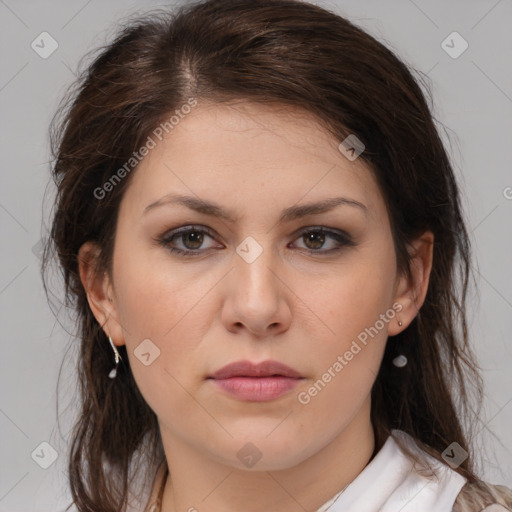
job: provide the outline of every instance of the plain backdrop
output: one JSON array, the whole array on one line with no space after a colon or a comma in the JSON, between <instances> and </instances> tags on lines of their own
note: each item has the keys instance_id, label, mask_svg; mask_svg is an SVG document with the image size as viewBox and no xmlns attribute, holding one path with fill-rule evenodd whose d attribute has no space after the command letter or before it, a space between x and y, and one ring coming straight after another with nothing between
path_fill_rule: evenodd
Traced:
<instances>
[{"instance_id":1,"label":"plain backdrop","mask_svg":"<svg viewBox=\"0 0 512 512\"><path fill-rule=\"evenodd\" d=\"M109 41L114 33L116 21L134 12L172 5L148 1L51 0L33 1L0 0L1 73L0 78L1 136L1 164L0 215L1 228L0 309L2 317L0 412L1 445L0 512L62 511L69 502L66 477L66 442L74 411L73 380L76 340L67 332L65 308L61 308L58 322L48 308L39 273L40 243L47 213L42 200L49 180L48 123L68 85L73 81L79 59L89 50ZM480 300L473 293L470 308L471 337L482 367L486 388L486 403L479 425L484 478L494 483L512 484L512 347L509 339L512 328L511 218L512 208L512 69L510 65L512 4L509 0L455 0L337 1L314 2L348 17L397 53L409 65L428 76L435 103L434 113L460 180L475 259L474 268L479 286ZM45 37L45 52L58 43L57 49L45 59L31 46ZM441 45L446 39L453 48L450 56ZM57 380L64 357L59 392L57 396ZM453 56L467 41L468 47L461 55ZM57 423L57 397L61 419Z\"/></svg>"}]
</instances>

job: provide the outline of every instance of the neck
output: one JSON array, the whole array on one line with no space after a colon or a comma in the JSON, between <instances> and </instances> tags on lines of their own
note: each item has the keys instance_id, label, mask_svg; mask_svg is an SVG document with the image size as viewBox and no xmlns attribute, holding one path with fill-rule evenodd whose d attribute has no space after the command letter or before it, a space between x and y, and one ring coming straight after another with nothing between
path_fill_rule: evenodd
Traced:
<instances>
[{"instance_id":1,"label":"neck","mask_svg":"<svg viewBox=\"0 0 512 512\"><path fill-rule=\"evenodd\" d=\"M283 512L296 512L299 507L305 510L317 510L356 478L372 458L375 447L374 433L370 420L368 401L349 425L318 451L290 468L265 471L243 470L219 463L203 452L179 440L166 430L161 429L169 471L162 499L162 512L197 511L206 509L210 512L233 512L237 511L258 512L262 510L279 510Z\"/></svg>"}]
</instances>

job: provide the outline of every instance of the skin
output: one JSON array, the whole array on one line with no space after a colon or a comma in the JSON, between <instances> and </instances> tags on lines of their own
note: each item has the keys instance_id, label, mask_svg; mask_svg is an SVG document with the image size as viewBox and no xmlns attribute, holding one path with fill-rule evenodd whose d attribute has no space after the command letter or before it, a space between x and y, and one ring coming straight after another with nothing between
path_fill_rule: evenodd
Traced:
<instances>
[{"instance_id":1,"label":"skin","mask_svg":"<svg viewBox=\"0 0 512 512\"><path fill-rule=\"evenodd\" d=\"M127 344L129 363L141 392L158 419L171 478L166 481L162 511L206 510L213 512L277 510L286 511L315 510L351 482L368 463L376 446L370 418L370 393L389 337L405 329L414 318L425 297L432 260L432 234L428 232L412 243L412 280L398 274L387 208L373 175L361 158L352 162L339 152L337 142L311 115L291 108L263 106L244 102L235 105L200 103L141 161L121 202L113 258L113 275L92 273L98 248L88 241L80 250L80 275L96 318L117 345ZM273 358L299 371L304 378L297 388L277 399L265 402L244 401L224 394L206 377L228 363L243 359L258 362ZM298 394L309 389L346 351L359 334L373 324L396 303L402 310L307 404L299 403ZM214 202L234 213L234 223L174 205L144 209L170 192L185 194ZM282 209L339 196L360 202L364 208L344 204L326 212L278 224ZM213 236L204 233L202 245L189 236L175 238L172 246L196 251L200 256L179 256L153 241L177 227L192 225L212 228ZM355 245L341 246L327 234L323 244L299 233L302 228L320 226L349 233ZM139 343L148 338L160 349L160 355L147 367L133 354ZM250 235L262 249L262 254L249 264L235 250ZM263 454L254 466L246 467L236 454L249 441ZM324 252L338 246L341 250L328 254Z\"/></svg>"}]
</instances>

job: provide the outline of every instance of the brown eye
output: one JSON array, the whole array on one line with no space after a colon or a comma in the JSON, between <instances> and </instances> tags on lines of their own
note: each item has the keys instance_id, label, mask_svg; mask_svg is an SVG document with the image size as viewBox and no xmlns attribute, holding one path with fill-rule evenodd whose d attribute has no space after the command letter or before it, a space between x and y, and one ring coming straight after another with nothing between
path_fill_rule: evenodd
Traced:
<instances>
[{"instance_id":1,"label":"brown eye","mask_svg":"<svg viewBox=\"0 0 512 512\"><path fill-rule=\"evenodd\" d=\"M176 230L175 230L162 236L156 240L157 242L172 253L186 255L198 255L205 252L205 249L210 249L215 246L205 247L202 246L207 243L207 238L213 239L213 235L209 233L208 229L191 226Z\"/></svg>"},{"instance_id":2,"label":"brown eye","mask_svg":"<svg viewBox=\"0 0 512 512\"><path fill-rule=\"evenodd\" d=\"M340 231L336 231L328 230L320 227L318 228L310 228L302 232L302 233L297 240L302 240L304 245L303 249L315 254L325 254L337 251L346 246L352 246L354 244L351 238L347 233ZM325 245L329 245L326 249Z\"/></svg>"},{"instance_id":3,"label":"brown eye","mask_svg":"<svg viewBox=\"0 0 512 512\"><path fill-rule=\"evenodd\" d=\"M192 226L188 226L167 233L156 239L157 243L172 253L186 256L198 256L204 253L209 249L217 249L223 247L207 246L207 238L214 240L213 232L206 228ZM342 249L343 247L355 245L350 236L346 232L337 230L326 229L322 227L316 228L309 228L303 231L296 240L302 240L303 247L297 247L313 254L321 255L333 253Z\"/></svg>"},{"instance_id":4,"label":"brown eye","mask_svg":"<svg viewBox=\"0 0 512 512\"><path fill-rule=\"evenodd\" d=\"M187 249L194 250L200 248L203 242L203 234L198 231L189 231L189 232L181 235L181 239L184 245Z\"/></svg>"},{"instance_id":5,"label":"brown eye","mask_svg":"<svg viewBox=\"0 0 512 512\"><path fill-rule=\"evenodd\" d=\"M308 249L316 250L321 248L325 242L325 237L324 233L318 232L310 232L302 235L306 245Z\"/></svg>"}]
</instances>

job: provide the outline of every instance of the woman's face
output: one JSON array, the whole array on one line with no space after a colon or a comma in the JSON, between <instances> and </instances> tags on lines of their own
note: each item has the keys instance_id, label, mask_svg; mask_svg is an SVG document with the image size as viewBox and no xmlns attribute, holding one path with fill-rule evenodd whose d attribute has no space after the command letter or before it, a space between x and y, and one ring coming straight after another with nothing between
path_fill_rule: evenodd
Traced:
<instances>
[{"instance_id":1,"label":"woman's face","mask_svg":"<svg viewBox=\"0 0 512 512\"><path fill-rule=\"evenodd\" d=\"M103 285L113 300L105 328L117 345L126 344L130 364L141 393L158 418L165 447L187 446L215 461L241 468L263 470L288 468L321 451L348 429L368 429L370 396L389 333L397 334L401 291L388 215L380 190L361 158L351 161L338 148L338 143L309 116L287 108L273 109L248 103L232 106L200 103L158 142L137 168L120 206L114 252L112 280ZM257 364L271 359L292 368L300 378L284 377L280 368L267 370L282 376L210 378L227 364L244 360ZM329 209L306 206L342 198ZM192 228L188 233L172 236L178 228ZM171 252L172 248L191 251L189 255ZM186 197L189 206L176 200L176 196Z\"/></svg>"}]
</instances>

